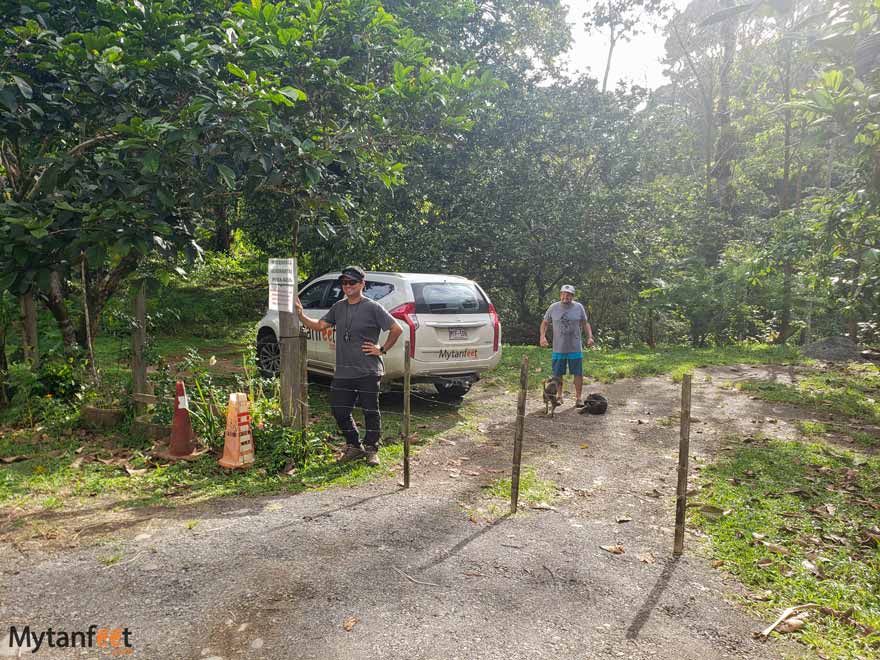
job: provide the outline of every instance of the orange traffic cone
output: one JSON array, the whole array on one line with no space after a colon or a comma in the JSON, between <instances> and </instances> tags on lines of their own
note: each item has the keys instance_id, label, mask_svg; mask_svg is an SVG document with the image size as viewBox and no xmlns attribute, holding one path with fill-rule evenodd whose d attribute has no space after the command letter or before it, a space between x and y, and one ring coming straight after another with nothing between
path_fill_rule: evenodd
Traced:
<instances>
[{"instance_id":1,"label":"orange traffic cone","mask_svg":"<svg viewBox=\"0 0 880 660\"><path fill-rule=\"evenodd\" d=\"M189 405L183 381L177 381L172 428L168 450L158 454L164 458L171 459L184 459L194 457L195 444L193 431L189 413Z\"/></svg>"},{"instance_id":2,"label":"orange traffic cone","mask_svg":"<svg viewBox=\"0 0 880 660\"><path fill-rule=\"evenodd\" d=\"M221 466L229 468L247 468L254 464L254 446L251 425L251 420L247 395L242 393L231 393L227 410L227 422L223 457L218 461Z\"/></svg>"}]
</instances>

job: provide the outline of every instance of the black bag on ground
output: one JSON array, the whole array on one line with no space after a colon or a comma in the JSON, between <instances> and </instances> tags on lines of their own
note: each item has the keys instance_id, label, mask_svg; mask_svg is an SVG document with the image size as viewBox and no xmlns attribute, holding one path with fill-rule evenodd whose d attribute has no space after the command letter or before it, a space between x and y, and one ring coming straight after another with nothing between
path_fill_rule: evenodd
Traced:
<instances>
[{"instance_id":1,"label":"black bag on ground","mask_svg":"<svg viewBox=\"0 0 880 660\"><path fill-rule=\"evenodd\" d=\"M607 411L608 401L605 397L597 393L590 393L584 401L584 407L580 410L581 414L587 413L597 415L603 414Z\"/></svg>"}]
</instances>

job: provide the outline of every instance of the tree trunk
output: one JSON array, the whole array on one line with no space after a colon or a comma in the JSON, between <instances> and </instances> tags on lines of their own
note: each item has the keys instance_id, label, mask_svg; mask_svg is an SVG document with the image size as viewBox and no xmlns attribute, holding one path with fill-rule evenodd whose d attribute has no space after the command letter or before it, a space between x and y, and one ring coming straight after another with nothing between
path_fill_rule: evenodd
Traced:
<instances>
[{"instance_id":1,"label":"tree trunk","mask_svg":"<svg viewBox=\"0 0 880 660\"><path fill-rule=\"evenodd\" d=\"M609 33L610 42L609 47L603 79L602 88L602 92L605 93L607 89L607 83L609 75L613 51L615 47L617 38L614 32L614 25L612 22L609 27L610 32Z\"/></svg>"},{"instance_id":2,"label":"tree trunk","mask_svg":"<svg viewBox=\"0 0 880 660\"><path fill-rule=\"evenodd\" d=\"M215 217L215 232L213 246L216 251L229 254L231 247L232 233L229 221L229 209L226 204L221 203L214 207Z\"/></svg>"},{"instance_id":3,"label":"tree trunk","mask_svg":"<svg viewBox=\"0 0 880 660\"><path fill-rule=\"evenodd\" d=\"M6 349L7 331L7 324L0 322L0 404L5 405L9 402L6 389L6 377L8 369L8 365Z\"/></svg>"},{"instance_id":4,"label":"tree trunk","mask_svg":"<svg viewBox=\"0 0 880 660\"><path fill-rule=\"evenodd\" d=\"M34 292L32 288L26 293L20 297L22 332L22 346L25 359L30 361L35 368L39 365L38 335L37 322L37 315L34 300Z\"/></svg>"},{"instance_id":5,"label":"tree trunk","mask_svg":"<svg viewBox=\"0 0 880 660\"><path fill-rule=\"evenodd\" d=\"M50 286L48 294L43 298L43 302L55 319L61 334L65 354L69 355L75 352L77 345L76 331L70 318L65 302L64 293L60 275L58 271L52 271L50 278Z\"/></svg>"},{"instance_id":6,"label":"tree trunk","mask_svg":"<svg viewBox=\"0 0 880 660\"><path fill-rule=\"evenodd\" d=\"M783 344L794 332L791 323L793 301L792 300L792 283L794 272L793 257L786 253L783 264L783 293L780 330L774 343ZM783 175L780 194L779 210L781 215L788 213L791 208L791 135L792 111L786 107L784 111L784 130ZM782 43L784 56L782 83L783 100L786 105L790 102L791 72L791 42L785 38Z\"/></svg>"},{"instance_id":7,"label":"tree trunk","mask_svg":"<svg viewBox=\"0 0 880 660\"><path fill-rule=\"evenodd\" d=\"M124 258L111 270L103 275L97 285L90 286L88 303L89 313L89 326L92 332L93 338L98 335L98 326L101 315L108 301L116 292L126 277L136 270L140 260L139 256L130 253ZM82 345L86 345L86 321L84 317L80 322L76 335L78 342Z\"/></svg>"},{"instance_id":8,"label":"tree trunk","mask_svg":"<svg viewBox=\"0 0 880 660\"><path fill-rule=\"evenodd\" d=\"M144 355L147 341L146 287L145 280L135 283L134 317L136 322L131 335L132 345L131 369L132 375L132 389L134 393L147 394L147 367ZM147 411L146 404L136 401L134 405L136 414L143 414Z\"/></svg>"},{"instance_id":9,"label":"tree trunk","mask_svg":"<svg viewBox=\"0 0 880 660\"><path fill-rule=\"evenodd\" d=\"M734 195L732 165L736 142L730 111L731 79L736 49L736 19L730 19L722 23L722 60L719 72L719 90L716 115L717 123L717 138L715 149L713 173L716 181L716 206L720 213L720 228L715 222L707 237L704 254L706 265L713 266L718 263L727 232L733 221ZM733 6L732 0L727 0L721 4L725 8Z\"/></svg>"}]
</instances>

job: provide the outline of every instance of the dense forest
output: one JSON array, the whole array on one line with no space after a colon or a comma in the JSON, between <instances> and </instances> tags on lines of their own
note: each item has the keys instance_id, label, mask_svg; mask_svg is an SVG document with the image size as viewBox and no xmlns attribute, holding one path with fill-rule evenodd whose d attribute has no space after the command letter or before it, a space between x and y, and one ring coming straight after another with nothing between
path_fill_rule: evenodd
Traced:
<instances>
[{"instance_id":1,"label":"dense forest","mask_svg":"<svg viewBox=\"0 0 880 660\"><path fill-rule=\"evenodd\" d=\"M588 28L610 36L609 64L617 42L649 22L665 33L667 84L655 90L588 76L571 77L561 65L572 43L565 5L558 0L347 0L232 3L226 0L99 0L72 2L1 2L3 53L0 62L0 211L0 288L4 291L2 344L23 309L51 316L68 351L100 331L103 310L137 277L166 281L195 267L204 253L223 253L244 242L259 259L295 254L306 277L355 261L370 269L457 273L480 281L499 307L508 341L534 342L538 319L563 282L577 284L602 342L719 344L744 340L784 343L841 333L871 343L880 334L880 1L771 0L736 4L731 0L695 0L681 13L656 2L621 0L595 3L583 18Z\"/></svg>"}]
</instances>

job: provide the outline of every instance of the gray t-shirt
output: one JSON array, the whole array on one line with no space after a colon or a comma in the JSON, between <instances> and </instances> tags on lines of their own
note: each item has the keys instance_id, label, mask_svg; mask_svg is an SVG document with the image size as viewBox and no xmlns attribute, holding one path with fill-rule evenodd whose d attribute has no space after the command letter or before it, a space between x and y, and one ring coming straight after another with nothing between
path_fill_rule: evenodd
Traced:
<instances>
[{"instance_id":1,"label":"gray t-shirt","mask_svg":"<svg viewBox=\"0 0 880 660\"><path fill-rule=\"evenodd\" d=\"M343 298L332 306L321 320L325 321L336 328L336 359L335 378L349 379L372 375L380 376L384 374L384 365L381 357L366 354L362 350L363 341L377 342L381 331L388 330L396 321L379 303L364 297L359 303L352 305L348 303L347 298Z\"/></svg>"},{"instance_id":2,"label":"gray t-shirt","mask_svg":"<svg viewBox=\"0 0 880 660\"><path fill-rule=\"evenodd\" d=\"M581 331L582 323L588 320L587 314L582 304L575 302L566 304L560 301L550 305L544 316L545 321L552 321L553 333L553 342L552 349L553 353L573 353L582 352L582 336Z\"/></svg>"}]
</instances>

